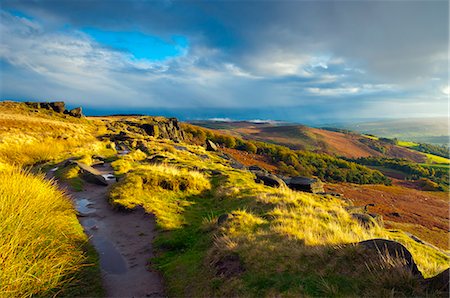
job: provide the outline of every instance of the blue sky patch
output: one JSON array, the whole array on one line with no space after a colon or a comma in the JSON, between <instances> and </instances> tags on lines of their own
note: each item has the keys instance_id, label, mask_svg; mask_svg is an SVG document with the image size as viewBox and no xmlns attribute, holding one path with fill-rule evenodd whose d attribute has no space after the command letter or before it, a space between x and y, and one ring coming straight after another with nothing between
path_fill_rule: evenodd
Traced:
<instances>
[{"instance_id":1,"label":"blue sky patch","mask_svg":"<svg viewBox=\"0 0 450 298\"><path fill-rule=\"evenodd\" d=\"M188 48L188 40L183 36L173 35L170 40L165 40L156 36L148 35L137 31L127 32L119 32L105 31L93 28L86 28L81 30L90 36L99 43L117 50L131 53L136 59L145 59L155 61L162 61L171 58L185 55Z\"/></svg>"}]
</instances>

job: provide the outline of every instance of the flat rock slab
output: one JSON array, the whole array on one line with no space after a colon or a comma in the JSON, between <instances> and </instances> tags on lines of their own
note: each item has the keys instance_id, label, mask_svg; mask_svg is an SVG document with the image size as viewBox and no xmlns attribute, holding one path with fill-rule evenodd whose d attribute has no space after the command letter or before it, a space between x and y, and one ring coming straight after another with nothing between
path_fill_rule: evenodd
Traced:
<instances>
[{"instance_id":1,"label":"flat rock slab","mask_svg":"<svg viewBox=\"0 0 450 298\"><path fill-rule=\"evenodd\" d=\"M109 185L107 180L106 180L104 176L102 176L101 172L97 170L92 167L80 162L75 162L80 169L81 175L82 173L81 177L88 182L100 185L108 186Z\"/></svg>"}]
</instances>

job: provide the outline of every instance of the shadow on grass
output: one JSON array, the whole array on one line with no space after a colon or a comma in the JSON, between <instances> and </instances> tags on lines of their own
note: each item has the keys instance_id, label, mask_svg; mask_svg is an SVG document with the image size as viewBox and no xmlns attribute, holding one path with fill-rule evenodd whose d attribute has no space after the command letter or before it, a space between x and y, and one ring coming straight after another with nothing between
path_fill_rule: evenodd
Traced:
<instances>
[{"instance_id":1,"label":"shadow on grass","mask_svg":"<svg viewBox=\"0 0 450 298\"><path fill-rule=\"evenodd\" d=\"M215 197L215 191L227 178L223 176L214 176L212 180L212 189L191 197L187 200L194 202L183 210L183 217L188 224L175 230L161 232L154 242L159 254L152 261L156 268L162 272L166 281L168 293L172 296L242 296L255 297L285 295L291 296L304 295L309 296L390 295L394 293L409 296L415 296L425 294L419 278L402 269L402 263L388 265L376 251L370 252L352 244L336 245L308 246L301 240L277 234L264 233L251 235L252 240L244 240L234 252L227 254L226 250L218 249L215 239L222 236L216 219L221 215L244 209L261 218L266 218L270 221L269 213L276 206L257 202L251 197L240 199ZM235 254L243 270L236 270L235 274L221 274L222 268L214 267L219 263L223 265L222 259ZM270 223L260 224L257 229L269 231ZM215 225L215 228L205 229L209 225Z\"/></svg>"},{"instance_id":2,"label":"shadow on grass","mask_svg":"<svg viewBox=\"0 0 450 298\"><path fill-rule=\"evenodd\" d=\"M99 257L93 246L88 241L80 244L81 249L84 251L86 258L84 262L76 272L63 278L62 284L65 284L62 287L53 289L44 293L39 293L35 296L40 297L105 297L105 292L103 288L100 268L99 263Z\"/></svg>"}]
</instances>

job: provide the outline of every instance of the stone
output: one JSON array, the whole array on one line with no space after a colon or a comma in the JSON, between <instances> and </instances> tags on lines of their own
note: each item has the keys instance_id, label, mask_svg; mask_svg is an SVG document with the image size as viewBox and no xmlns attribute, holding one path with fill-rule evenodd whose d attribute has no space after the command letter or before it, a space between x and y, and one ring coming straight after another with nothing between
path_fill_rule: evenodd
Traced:
<instances>
[{"instance_id":1,"label":"stone","mask_svg":"<svg viewBox=\"0 0 450 298\"><path fill-rule=\"evenodd\" d=\"M385 239L377 238L378 239L373 239L360 242L359 241L359 245L367 249L374 250L380 253L384 256L389 256L393 258L399 258L404 260L404 269L409 270L412 274L423 278L423 277L416 264L411 254L407 248L401 244L395 241Z\"/></svg>"},{"instance_id":2,"label":"stone","mask_svg":"<svg viewBox=\"0 0 450 298\"><path fill-rule=\"evenodd\" d=\"M219 226L223 224L229 219L229 215L227 214L223 214L219 216L217 220L217 225L219 225Z\"/></svg>"},{"instance_id":3,"label":"stone","mask_svg":"<svg viewBox=\"0 0 450 298\"><path fill-rule=\"evenodd\" d=\"M248 170L252 172L267 172L266 170L256 165L252 165L248 167Z\"/></svg>"},{"instance_id":4,"label":"stone","mask_svg":"<svg viewBox=\"0 0 450 298\"><path fill-rule=\"evenodd\" d=\"M256 177L255 181L257 182L261 182L265 185L273 187L281 187L286 186L285 182L283 180L272 174L267 173L263 172L257 172L255 173Z\"/></svg>"},{"instance_id":5,"label":"stone","mask_svg":"<svg viewBox=\"0 0 450 298\"><path fill-rule=\"evenodd\" d=\"M83 117L82 108L80 107L78 107L73 109L68 112L69 114L70 115L74 117L79 118Z\"/></svg>"},{"instance_id":6,"label":"stone","mask_svg":"<svg viewBox=\"0 0 450 298\"><path fill-rule=\"evenodd\" d=\"M216 144L210 140L207 140L206 143L206 150L209 151L218 151L218 148Z\"/></svg>"},{"instance_id":7,"label":"stone","mask_svg":"<svg viewBox=\"0 0 450 298\"><path fill-rule=\"evenodd\" d=\"M294 190L296 190L313 193L324 193L323 184L318 178L310 178L299 176L296 177L293 177L285 181L288 187Z\"/></svg>"},{"instance_id":8,"label":"stone","mask_svg":"<svg viewBox=\"0 0 450 298\"><path fill-rule=\"evenodd\" d=\"M66 111L65 104L63 101L58 101L56 102L52 102L48 103L49 108L55 111L56 112L60 113L64 113Z\"/></svg>"},{"instance_id":9,"label":"stone","mask_svg":"<svg viewBox=\"0 0 450 298\"><path fill-rule=\"evenodd\" d=\"M156 164L163 163L167 158L166 156L159 154L155 154L145 159L146 162Z\"/></svg>"},{"instance_id":10,"label":"stone","mask_svg":"<svg viewBox=\"0 0 450 298\"><path fill-rule=\"evenodd\" d=\"M106 181L105 177L102 176L100 172L93 168L92 167L80 162L76 162L76 163L80 169L80 173L82 178L86 181L92 183L105 186L108 186L108 182Z\"/></svg>"}]
</instances>

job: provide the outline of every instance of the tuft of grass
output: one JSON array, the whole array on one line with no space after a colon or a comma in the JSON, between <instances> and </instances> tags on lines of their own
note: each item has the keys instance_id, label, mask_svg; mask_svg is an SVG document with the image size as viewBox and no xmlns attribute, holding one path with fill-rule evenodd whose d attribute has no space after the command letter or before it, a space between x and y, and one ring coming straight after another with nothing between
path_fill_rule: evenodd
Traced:
<instances>
[{"instance_id":1,"label":"tuft of grass","mask_svg":"<svg viewBox=\"0 0 450 298\"><path fill-rule=\"evenodd\" d=\"M58 169L55 173L55 176L62 181L66 182L70 185L73 190L78 191L82 191L83 189L84 183L83 179L80 178L79 174L80 168L76 165L72 165Z\"/></svg>"},{"instance_id":2,"label":"tuft of grass","mask_svg":"<svg viewBox=\"0 0 450 298\"><path fill-rule=\"evenodd\" d=\"M142 205L147 211L155 214L157 218L157 222L160 227L166 229L172 229L177 228L186 223L180 215L186 207L191 204L190 197L198 194L210 188L210 184L203 174L195 171L190 171L186 169L182 169L167 165L141 165L125 176L122 181L115 185L110 192L110 202L115 206L120 206L128 209L132 209L137 205Z\"/></svg>"},{"instance_id":3,"label":"tuft of grass","mask_svg":"<svg viewBox=\"0 0 450 298\"><path fill-rule=\"evenodd\" d=\"M39 296L51 296L57 293L67 293L69 288L85 295L92 295L99 294L102 290L89 288L83 289L77 286L79 282L75 277L83 273L85 269L94 264L88 264L85 249L87 238L77 220L73 206L67 197L59 191L53 182L45 180L42 176L37 176L13 166L4 166L0 171L0 219L2 223L0 227L0 296L4 297ZM90 276L93 284L99 285L94 276Z\"/></svg>"}]
</instances>

